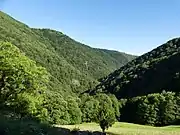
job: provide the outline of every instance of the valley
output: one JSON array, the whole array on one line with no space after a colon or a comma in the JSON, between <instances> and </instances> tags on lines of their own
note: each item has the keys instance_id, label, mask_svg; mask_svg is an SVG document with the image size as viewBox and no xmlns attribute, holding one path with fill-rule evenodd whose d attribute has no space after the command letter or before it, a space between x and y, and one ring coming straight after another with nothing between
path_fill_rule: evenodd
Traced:
<instances>
[{"instance_id":1,"label":"valley","mask_svg":"<svg viewBox=\"0 0 180 135\"><path fill-rule=\"evenodd\" d=\"M122 52L111 50L95 48L85 45L58 31L46 28L32 28L1 11L0 12L0 122L0 134L5 135L41 135L72 134L72 135L81 133L85 135L90 134L95 131L99 134L106 133L110 135L145 135L149 134L158 135L162 134L175 135L180 134L180 63L180 38L175 38L170 40L149 52L146 53L141 56L136 56Z\"/></svg>"}]
</instances>

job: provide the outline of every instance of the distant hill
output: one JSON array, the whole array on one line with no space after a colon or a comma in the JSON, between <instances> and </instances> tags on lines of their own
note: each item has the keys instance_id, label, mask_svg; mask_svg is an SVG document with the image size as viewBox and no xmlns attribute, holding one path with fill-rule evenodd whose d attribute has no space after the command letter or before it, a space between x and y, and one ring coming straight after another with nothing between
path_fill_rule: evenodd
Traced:
<instances>
[{"instance_id":1,"label":"distant hill","mask_svg":"<svg viewBox=\"0 0 180 135\"><path fill-rule=\"evenodd\" d=\"M45 67L48 71L50 73L51 79L49 86L50 91L51 90L60 92L62 94L69 94L78 93L88 89L96 85L99 79L106 75L124 65L136 57L134 56L119 52L101 49L96 49L80 43L74 40L60 32L54 30L46 29L37 29L31 28L24 24L16 20L4 13L0 11L0 41L8 41L15 45L24 53L29 57L34 60L39 64Z\"/></svg>"},{"instance_id":2,"label":"distant hill","mask_svg":"<svg viewBox=\"0 0 180 135\"><path fill-rule=\"evenodd\" d=\"M107 76L101 79L101 83L97 86L95 90L94 90L89 93L95 93L100 92L111 93L115 94L118 98L127 98L145 95L152 93L159 93L163 91L163 90L168 91L180 92L180 38L175 38L162 45L151 51L135 59L124 66L117 70L116 70Z\"/></svg>"}]
</instances>

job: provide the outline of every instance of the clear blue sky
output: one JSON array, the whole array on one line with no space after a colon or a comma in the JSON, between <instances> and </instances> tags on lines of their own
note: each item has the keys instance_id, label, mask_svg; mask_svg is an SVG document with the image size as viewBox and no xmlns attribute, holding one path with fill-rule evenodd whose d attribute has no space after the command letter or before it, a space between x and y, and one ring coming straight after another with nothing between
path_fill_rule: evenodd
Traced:
<instances>
[{"instance_id":1,"label":"clear blue sky","mask_svg":"<svg viewBox=\"0 0 180 135\"><path fill-rule=\"evenodd\" d=\"M180 0L0 0L0 9L5 12L9 14L15 18L27 24L31 27L49 28L57 30L62 32L68 35L76 40L93 47L112 49L139 55L152 49L172 38L180 36Z\"/></svg>"}]
</instances>

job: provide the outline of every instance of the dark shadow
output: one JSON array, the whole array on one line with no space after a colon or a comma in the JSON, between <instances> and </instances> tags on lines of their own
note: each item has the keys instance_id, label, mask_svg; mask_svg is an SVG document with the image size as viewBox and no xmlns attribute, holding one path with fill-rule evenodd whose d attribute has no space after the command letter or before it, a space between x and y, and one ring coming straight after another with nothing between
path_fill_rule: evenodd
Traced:
<instances>
[{"instance_id":1,"label":"dark shadow","mask_svg":"<svg viewBox=\"0 0 180 135\"><path fill-rule=\"evenodd\" d=\"M120 135L115 133L109 132L105 132L109 135Z\"/></svg>"},{"instance_id":2,"label":"dark shadow","mask_svg":"<svg viewBox=\"0 0 180 135\"><path fill-rule=\"evenodd\" d=\"M96 132L86 131L72 130L72 131L69 129L58 127L54 127L48 124L46 124L40 123L34 120L26 119L13 119L8 117L0 116L0 135L105 135L101 132L95 131Z\"/></svg>"},{"instance_id":3,"label":"dark shadow","mask_svg":"<svg viewBox=\"0 0 180 135\"><path fill-rule=\"evenodd\" d=\"M90 132L92 131L70 131L69 129L58 127L54 128L50 129L50 131L51 129L50 134L47 135L106 135L106 134L98 131ZM109 135L115 135L113 134L108 134Z\"/></svg>"},{"instance_id":4,"label":"dark shadow","mask_svg":"<svg viewBox=\"0 0 180 135\"><path fill-rule=\"evenodd\" d=\"M104 133L97 131L92 132L90 131L81 131L78 129L72 129L72 130L65 128L59 127L55 127L49 124L45 123L41 123L36 119L31 117L25 118L26 117L21 118L17 115L8 111L1 111L0 114L0 135L105 135ZM116 134L108 133L108 135L114 135Z\"/></svg>"},{"instance_id":5,"label":"dark shadow","mask_svg":"<svg viewBox=\"0 0 180 135\"><path fill-rule=\"evenodd\" d=\"M180 125L180 119L178 119L171 124L172 125Z\"/></svg>"}]
</instances>

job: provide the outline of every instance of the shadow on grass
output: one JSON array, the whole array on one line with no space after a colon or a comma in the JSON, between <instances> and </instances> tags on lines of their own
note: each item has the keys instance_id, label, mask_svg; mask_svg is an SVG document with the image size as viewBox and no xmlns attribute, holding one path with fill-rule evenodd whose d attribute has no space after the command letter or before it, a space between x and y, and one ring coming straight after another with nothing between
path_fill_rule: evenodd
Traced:
<instances>
[{"instance_id":1,"label":"shadow on grass","mask_svg":"<svg viewBox=\"0 0 180 135\"><path fill-rule=\"evenodd\" d=\"M54 127L50 125L46 124L43 124L33 120L29 120L11 119L3 117L0 116L0 135L103 135L103 133L101 132L96 131L96 132L87 131L83 131L73 130L72 131L69 129L58 127ZM113 135L115 134L111 134L109 135Z\"/></svg>"},{"instance_id":2,"label":"shadow on grass","mask_svg":"<svg viewBox=\"0 0 180 135\"><path fill-rule=\"evenodd\" d=\"M4 113L0 112L0 135L105 135L101 132L97 131L92 132L90 131L79 131L79 129L75 129L71 130L66 128L58 127L54 127L48 124L44 124L37 121L36 119L32 118L21 119L12 113L12 115L10 112L6 112ZM109 132L107 135L118 135Z\"/></svg>"},{"instance_id":3,"label":"shadow on grass","mask_svg":"<svg viewBox=\"0 0 180 135\"><path fill-rule=\"evenodd\" d=\"M106 132L107 134L108 135L120 135L115 133L110 132Z\"/></svg>"}]
</instances>

